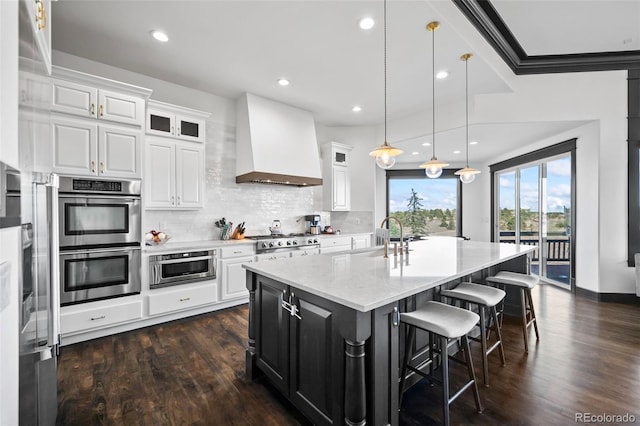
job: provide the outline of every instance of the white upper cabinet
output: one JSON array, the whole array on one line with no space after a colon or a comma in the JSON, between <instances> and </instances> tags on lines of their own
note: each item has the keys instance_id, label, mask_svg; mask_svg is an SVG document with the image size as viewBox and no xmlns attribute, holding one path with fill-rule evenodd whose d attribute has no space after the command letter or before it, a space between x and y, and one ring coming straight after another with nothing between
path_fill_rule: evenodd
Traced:
<instances>
[{"instance_id":1,"label":"white upper cabinet","mask_svg":"<svg viewBox=\"0 0 640 426\"><path fill-rule=\"evenodd\" d=\"M53 79L53 94L52 111L76 115L87 118L94 118L142 127L144 120L144 99L139 97L93 87L68 81Z\"/></svg>"},{"instance_id":2,"label":"white upper cabinet","mask_svg":"<svg viewBox=\"0 0 640 426\"><path fill-rule=\"evenodd\" d=\"M147 141L145 171L145 208L150 209L176 209L185 210L202 208L204 191L204 156L205 152L204 145L160 138L148 137Z\"/></svg>"},{"instance_id":3,"label":"white upper cabinet","mask_svg":"<svg viewBox=\"0 0 640 426\"><path fill-rule=\"evenodd\" d=\"M349 211L351 208L351 195L350 152L353 147L335 142L327 143L323 148L323 197L325 208L332 211Z\"/></svg>"},{"instance_id":4,"label":"white upper cabinet","mask_svg":"<svg viewBox=\"0 0 640 426\"><path fill-rule=\"evenodd\" d=\"M178 106L150 100L148 104L146 119L146 134L169 137L196 142L205 142L205 121L209 114L194 110Z\"/></svg>"},{"instance_id":5,"label":"white upper cabinet","mask_svg":"<svg viewBox=\"0 0 640 426\"><path fill-rule=\"evenodd\" d=\"M141 140L141 132L132 129L106 125L98 125L87 120L54 117L52 121L53 137L53 171L60 174L125 178L141 178L140 164Z\"/></svg>"},{"instance_id":6,"label":"white upper cabinet","mask_svg":"<svg viewBox=\"0 0 640 426\"><path fill-rule=\"evenodd\" d=\"M147 136L145 159L145 208L150 209L187 210L198 209L204 207L205 122L209 114L175 105L149 100L147 110L146 132Z\"/></svg>"},{"instance_id":7,"label":"white upper cabinet","mask_svg":"<svg viewBox=\"0 0 640 426\"><path fill-rule=\"evenodd\" d=\"M31 26L34 36L35 42L48 74L51 75L52 70L51 47L51 0L22 0L23 5L27 8L27 13L30 17Z\"/></svg>"}]
</instances>

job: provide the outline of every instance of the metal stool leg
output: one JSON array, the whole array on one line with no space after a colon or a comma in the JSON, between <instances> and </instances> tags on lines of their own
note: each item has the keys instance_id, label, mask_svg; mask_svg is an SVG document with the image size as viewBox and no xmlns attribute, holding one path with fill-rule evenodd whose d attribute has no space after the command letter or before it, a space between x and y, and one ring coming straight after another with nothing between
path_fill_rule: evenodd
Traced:
<instances>
[{"instance_id":1,"label":"metal stool leg","mask_svg":"<svg viewBox=\"0 0 640 426\"><path fill-rule=\"evenodd\" d=\"M525 289L521 288L520 289L521 306L522 314L522 324L524 340L525 352L528 352L528 342L527 329L528 331L527 322L528 324L527 317L527 313L526 294Z\"/></svg>"},{"instance_id":2,"label":"metal stool leg","mask_svg":"<svg viewBox=\"0 0 640 426\"><path fill-rule=\"evenodd\" d=\"M478 413L482 413L483 409L480 399L478 387L474 369L471 357L468 335L462 336L462 340L464 347L465 356L469 377L469 379L473 381L472 388L474 395L476 406Z\"/></svg>"},{"instance_id":3,"label":"metal stool leg","mask_svg":"<svg viewBox=\"0 0 640 426\"><path fill-rule=\"evenodd\" d=\"M497 309L495 305L491 310L493 317L495 325L495 328L499 345L498 347L501 358L502 363L503 367L506 363L504 351L502 342L502 338L501 329L498 322L497 313Z\"/></svg>"},{"instance_id":4,"label":"metal stool leg","mask_svg":"<svg viewBox=\"0 0 640 426\"><path fill-rule=\"evenodd\" d=\"M450 403L449 398L450 393L449 384L448 351L448 340L445 336L440 339L442 348L441 349L442 371L443 393L443 425L450 426L449 403Z\"/></svg>"},{"instance_id":5,"label":"metal stool leg","mask_svg":"<svg viewBox=\"0 0 640 426\"><path fill-rule=\"evenodd\" d=\"M488 387L489 385L488 361L487 358L487 340L486 321L485 308L483 305L479 305L478 307L480 318L480 334L482 354L483 376L484 381L484 385Z\"/></svg>"},{"instance_id":6,"label":"metal stool leg","mask_svg":"<svg viewBox=\"0 0 640 426\"><path fill-rule=\"evenodd\" d=\"M411 358L411 351L413 343L415 336L415 327L411 326L408 326L409 329L406 337L404 359L401 375L400 388L399 407L401 406L404 392L404 386L406 378L407 367Z\"/></svg>"},{"instance_id":7,"label":"metal stool leg","mask_svg":"<svg viewBox=\"0 0 640 426\"><path fill-rule=\"evenodd\" d=\"M536 336L536 339L539 340L539 334L535 312L533 304L533 301L530 288L526 290L526 291L529 302L530 311L531 315L531 321L533 324Z\"/></svg>"}]
</instances>

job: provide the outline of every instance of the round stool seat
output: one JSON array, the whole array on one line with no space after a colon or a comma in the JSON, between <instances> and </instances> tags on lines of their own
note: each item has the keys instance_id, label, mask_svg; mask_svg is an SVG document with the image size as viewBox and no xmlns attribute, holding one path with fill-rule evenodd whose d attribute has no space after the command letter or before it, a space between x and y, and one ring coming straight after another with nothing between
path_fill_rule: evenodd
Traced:
<instances>
[{"instance_id":1,"label":"round stool seat","mask_svg":"<svg viewBox=\"0 0 640 426\"><path fill-rule=\"evenodd\" d=\"M431 301L426 303L423 307L413 312L401 313L400 318L402 322L409 324L421 329L432 332L441 336L449 338L457 338L467 334L471 331L479 320L479 316L473 312L438 302Z\"/></svg>"},{"instance_id":2,"label":"round stool seat","mask_svg":"<svg viewBox=\"0 0 640 426\"><path fill-rule=\"evenodd\" d=\"M510 285L532 289L534 287L539 283L539 277L535 275L531 275L506 271L500 271L494 276L488 277L486 281L502 284Z\"/></svg>"},{"instance_id":3,"label":"round stool seat","mask_svg":"<svg viewBox=\"0 0 640 426\"><path fill-rule=\"evenodd\" d=\"M504 299L506 292L500 289L493 287L471 283L463 282L453 289L441 290L440 294L443 296L483 305L490 307L494 306Z\"/></svg>"}]
</instances>

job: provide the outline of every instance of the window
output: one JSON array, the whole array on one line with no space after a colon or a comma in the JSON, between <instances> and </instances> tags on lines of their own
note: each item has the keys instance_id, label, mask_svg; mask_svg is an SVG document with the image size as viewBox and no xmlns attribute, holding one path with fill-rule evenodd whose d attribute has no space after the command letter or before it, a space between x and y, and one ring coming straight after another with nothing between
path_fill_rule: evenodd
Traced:
<instances>
[{"instance_id":1,"label":"window","mask_svg":"<svg viewBox=\"0 0 640 426\"><path fill-rule=\"evenodd\" d=\"M575 206L575 159L576 139L568 141L490 166L492 185L492 240L504 243L512 243L538 246L532 257L531 272L542 277L547 281L572 288L575 286L575 232L574 234L576 213Z\"/></svg>"},{"instance_id":2,"label":"window","mask_svg":"<svg viewBox=\"0 0 640 426\"><path fill-rule=\"evenodd\" d=\"M455 170L445 170L440 178L436 179L427 178L422 168L417 170L390 170L386 171L387 183L387 216L397 217L403 225L404 235L416 238L432 235L449 236L462 236L461 205L461 184L457 176L453 174ZM399 228L396 222L392 221L390 225L391 238L396 238L400 236Z\"/></svg>"}]
</instances>

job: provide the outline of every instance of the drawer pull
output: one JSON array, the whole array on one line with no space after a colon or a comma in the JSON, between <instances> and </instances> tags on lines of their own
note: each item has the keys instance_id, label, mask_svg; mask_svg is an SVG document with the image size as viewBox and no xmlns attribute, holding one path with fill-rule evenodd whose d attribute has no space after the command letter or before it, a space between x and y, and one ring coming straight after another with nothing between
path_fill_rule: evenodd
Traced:
<instances>
[{"instance_id":1,"label":"drawer pull","mask_svg":"<svg viewBox=\"0 0 640 426\"><path fill-rule=\"evenodd\" d=\"M236 254L240 254L244 252L240 251L235 251L232 253Z\"/></svg>"},{"instance_id":2,"label":"drawer pull","mask_svg":"<svg viewBox=\"0 0 640 426\"><path fill-rule=\"evenodd\" d=\"M104 315L102 315L98 317L90 317L91 321L102 320L100 319L104 319L107 317Z\"/></svg>"},{"instance_id":3,"label":"drawer pull","mask_svg":"<svg viewBox=\"0 0 640 426\"><path fill-rule=\"evenodd\" d=\"M186 297L188 298L180 298L179 300L180 302L189 301L190 299L190 297Z\"/></svg>"}]
</instances>

